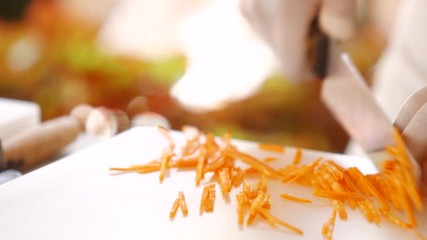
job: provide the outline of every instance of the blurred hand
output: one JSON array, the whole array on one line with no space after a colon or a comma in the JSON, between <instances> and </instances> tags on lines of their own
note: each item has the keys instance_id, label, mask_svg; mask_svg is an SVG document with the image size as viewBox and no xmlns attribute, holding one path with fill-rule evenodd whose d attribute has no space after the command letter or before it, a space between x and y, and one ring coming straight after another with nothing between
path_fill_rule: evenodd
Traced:
<instances>
[{"instance_id":1,"label":"blurred hand","mask_svg":"<svg viewBox=\"0 0 427 240\"><path fill-rule=\"evenodd\" d=\"M340 41L348 39L354 34L355 30L354 22L355 12L355 0L241 0L242 13L256 32L270 45L278 58L284 75L291 80L302 80L314 77L307 60L308 39L309 29L313 20L319 14L319 23L322 30L331 38Z\"/></svg>"}]
</instances>

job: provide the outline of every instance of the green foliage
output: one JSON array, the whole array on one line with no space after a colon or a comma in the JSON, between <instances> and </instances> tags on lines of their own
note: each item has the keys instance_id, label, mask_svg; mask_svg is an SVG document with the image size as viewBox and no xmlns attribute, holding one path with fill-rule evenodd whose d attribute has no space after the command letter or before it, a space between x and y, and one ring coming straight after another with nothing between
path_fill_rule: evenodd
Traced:
<instances>
[{"instance_id":1,"label":"green foliage","mask_svg":"<svg viewBox=\"0 0 427 240\"><path fill-rule=\"evenodd\" d=\"M147 74L154 78L158 82L168 87L172 86L184 73L186 68L186 62L184 56L171 56L171 57L158 60L152 60L147 63Z\"/></svg>"}]
</instances>

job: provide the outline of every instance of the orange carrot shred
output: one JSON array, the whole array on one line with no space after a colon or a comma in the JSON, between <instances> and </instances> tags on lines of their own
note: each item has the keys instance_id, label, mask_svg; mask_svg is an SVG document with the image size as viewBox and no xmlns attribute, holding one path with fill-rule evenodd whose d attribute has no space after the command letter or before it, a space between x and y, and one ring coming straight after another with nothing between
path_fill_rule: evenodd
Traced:
<instances>
[{"instance_id":1,"label":"orange carrot shred","mask_svg":"<svg viewBox=\"0 0 427 240\"><path fill-rule=\"evenodd\" d=\"M245 174L255 174L260 173L258 170L252 167L245 169Z\"/></svg>"},{"instance_id":2,"label":"orange carrot shred","mask_svg":"<svg viewBox=\"0 0 427 240\"><path fill-rule=\"evenodd\" d=\"M230 171L228 167L223 167L223 168L219 170L218 177L218 181L220 185L221 189L223 193L229 193L231 190L232 185L231 182Z\"/></svg>"},{"instance_id":3,"label":"orange carrot shred","mask_svg":"<svg viewBox=\"0 0 427 240\"><path fill-rule=\"evenodd\" d=\"M289 229L300 235L303 235L304 233L302 230L283 221L274 216L267 211L263 209L259 209L259 213L267 219L273 226L277 224Z\"/></svg>"},{"instance_id":4,"label":"orange carrot shred","mask_svg":"<svg viewBox=\"0 0 427 240\"><path fill-rule=\"evenodd\" d=\"M311 203L313 202L309 199L306 199L297 197L287 194L280 194L280 197L286 199L291 200L296 202L307 203Z\"/></svg>"},{"instance_id":5,"label":"orange carrot shred","mask_svg":"<svg viewBox=\"0 0 427 240\"><path fill-rule=\"evenodd\" d=\"M197 165L196 166L196 186L198 186L199 185L201 180L203 179L204 175L204 166L206 159L206 151L205 147L201 147L200 149L200 153Z\"/></svg>"},{"instance_id":6,"label":"orange carrot shred","mask_svg":"<svg viewBox=\"0 0 427 240\"><path fill-rule=\"evenodd\" d=\"M264 158L263 161L264 162L273 162L278 160L278 158L272 157L266 157L268 158Z\"/></svg>"},{"instance_id":7,"label":"orange carrot shred","mask_svg":"<svg viewBox=\"0 0 427 240\"><path fill-rule=\"evenodd\" d=\"M174 201L172 208L170 212L170 217L172 220L175 216L177 212L179 205L180 202L178 198Z\"/></svg>"},{"instance_id":8,"label":"orange carrot shred","mask_svg":"<svg viewBox=\"0 0 427 240\"><path fill-rule=\"evenodd\" d=\"M268 143L260 143L259 142L258 147L263 150L275 152L280 153L284 153L285 151L285 147L280 145Z\"/></svg>"},{"instance_id":9,"label":"orange carrot shred","mask_svg":"<svg viewBox=\"0 0 427 240\"><path fill-rule=\"evenodd\" d=\"M293 161L293 165L297 165L301 162L302 156L302 152L301 148L297 148L295 154Z\"/></svg>"},{"instance_id":10,"label":"orange carrot shred","mask_svg":"<svg viewBox=\"0 0 427 240\"><path fill-rule=\"evenodd\" d=\"M183 193L181 190L178 195L179 195L179 200L181 208L183 212L183 215L186 216L187 216L188 212L188 209L184 194Z\"/></svg>"},{"instance_id":11,"label":"orange carrot shred","mask_svg":"<svg viewBox=\"0 0 427 240\"><path fill-rule=\"evenodd\" d=\"M210 186L208 185L204 187L201 200L200 205L199 211L200 213L201 214L205 208L205 205L209 194Z\"/></svg>"},{"instance_id":12,"label":"orange carrot shred","mask_svg":"<svg viewBox=\"0 0 427 240\"><path fill-rule=\"evenodd\" d=\"M244 223L244 217L245 205L247 204L247 200L246 195L242 192L241 192L236 196L238 203L237 211L238 213L238 224L240 224L240 225Z\"/></svg>"},{"instance_id":13,"label":"orange carrot shred","mask_svg":"<svg viewBox=\"0 0 427 240\"><path fill-rule=\"evenodd\" d=\"M280 173L275 170L269 166L260 161L254 157L244 153L237 150L234 150L226 149L222 151L223 154L230 157L238 159L254 168L260 172L270 177L274 178L278 178L281 176Z\"/></svg>"},{"instance_id":14,"label":"orange carrot shred","mask_svg":"<svg viewBox=\"0 0 427 240\"><path fill-rule=\"evenodd\" d=\"M337 211L335 210L334 210L331 217L330 218L323 226L322 231L322 235L323 235L327 238L325 239L331 240L332 238L333 231L335 226L335 222L336 216Z\"/></svg>"},{"instance_id":15,"label":"orange carrot shred","mask_svg":"<svg viewBox=\"0 0 427 240\"><path fill-rule=\"evenodd\" d=\"M410 154L399 132L395 131L396 146L387 146L385 150L390 156L385 160L379 173L366 175L355 167L345 168L331 160L324 160L320 157L310 164L301 165L303 151L300 147L296 149L292 163L288 164L277 170L266 163L278 160L278 158L268 157L260 160L253 156L238 150L232 143L231 133L227 132L220 139L209 133L205 134L194 127L186 126L182 128L186 140L179 154L174 153L174 142L171 134L167 128L159 126L158 131L167 139L167 145L163 149L160 157L148 163L140 165L135 165L125 168L116 167L109 170L114 171L144 173L159 171L159 180L162 182L169 168L185 168L194 170L196 175L196 186L200 185L205 176L215 176L211 179L218 183L223 194L229 194L233 189L242 189L236 194L237 206L237 220L240 225L244 224L249 225L258 219L266 221L273 227L281 226L289 229L298 234L303 234L302 230L283 221L272 215L269 210L272 206L269 200L268 187L268 179L280 179L284 183L291 183L311 187L313 196L329 199L333 206L333 212L321 231L326 239L332 239L337 214L343 220L348 218L346 207L358 209L369 222L379 224L383 218L400 227L410 230L418 237L424 239L416 230L417 221L415 211L422 211L424 206L417 184ZM204 186L199 208L200 213L214 211L215 193L216 187L215 183ZM179 207L185 217L188 213L188 208L184 194L181 190L170 211L170 219L174 218ZM257 146L263 150L281 153L285 153L285 147L274 144L261 143ZM311 200L287 194L281 194L280 198L303 203L311 203ZM235 163L239 161L249 166L244 171ZM248 181L253 178L257 178L253 185ZM256 173L254 176L246 174Z\"/></svg>"},{"instance_id":16,"label":"orange carrot shred","mask_svg":"<svg viewBox=\"0 0 427 240\"><path fill-rule=\"evenodd\" d=\"M206 203L205 204L205 211L208 212L212 212L214 209L214 203L216 195L215 192L215 188L210 188L209 191Z\"/></svg>"}]
</instances>

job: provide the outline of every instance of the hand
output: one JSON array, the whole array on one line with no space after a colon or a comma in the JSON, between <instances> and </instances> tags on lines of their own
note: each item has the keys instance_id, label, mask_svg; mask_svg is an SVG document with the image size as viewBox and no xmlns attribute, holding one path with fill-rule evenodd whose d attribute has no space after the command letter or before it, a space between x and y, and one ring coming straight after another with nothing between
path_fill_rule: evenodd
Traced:
<instances>
[{"instance_id":1,"label":"hand","mask_svg":"<svg viewBox=\"0 0 427 240\"><path fill-rule=\"evenodd\" d=\"M317 15L319 16L319 21L321 29L331 38L340 41L348 39L354 34L355 30L354 22L355 10L355 0L241 0L242 13L256 32L269 44L275 53L279 60L281 68L285 76L291 80L301 80L313 77L313 74L307 60L307 47L309 31L311 24Z\"/></svg>"}]
</instances>

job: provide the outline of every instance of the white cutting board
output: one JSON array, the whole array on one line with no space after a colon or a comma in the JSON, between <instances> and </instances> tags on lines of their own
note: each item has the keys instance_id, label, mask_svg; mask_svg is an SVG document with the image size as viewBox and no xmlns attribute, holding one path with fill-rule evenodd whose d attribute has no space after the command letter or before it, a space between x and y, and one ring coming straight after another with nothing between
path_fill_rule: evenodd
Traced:
<instances>
[{"instance_id":1,"label":"white cutting board","mask_svg":"<svg viewBox=\"0 0 427 240\"><path fill-rule=\"evenodd\" d=\"M37 239L43 240L52 239L71 240L96 239L184 239L188 240L211 239L245 239L249 240L278 239L323 239L320 233L322 225L330 216L332 208L328 201L314 199L314 203L309 205L296 203L280 199L279 194L288 193L303 197L311 198L310 190L303 187L273 183L270 186L272 213L284 220L302 229L305 233L302 237L282 228L274 229L259 220L250 227L240 227L237 223L236 204L233 192L229 202L223 199L218 186L214 212L199 216L198 210L202 187L196 188L194 183L195 175L193 171L171 172L161 185L158 180L158 173L143 175L131 173L114 175L108 169L112 167L122 167L147 162L158 157L166 142L155 128L141 127L132 129L104 142L92 146L15 180L0 186L0 240ZM413 234L383 221L379 226L368 223L359 212L349 211L349 219L345 221L337 220L334 239L416 239ZM303 162L307 163L320 156L335 160L347 166L357 165L366 172L374 171L373 165L366 159L306 150L303 155ZM241 150L262 158L269 156L281 157L278 162L274 162L273 166L281 166L292 161L294 149L288 147L283 155L259 150L256 143L235 141ZM184 191L189 209L189 215L185 218L179 211L173 221L169 221L169 211L179 191ZM420 217L420 228L426 236L427 218L425 214ZM173 135L178 147L183 143L183 135L175 131Z\"/></svg>"}]
</instances>

